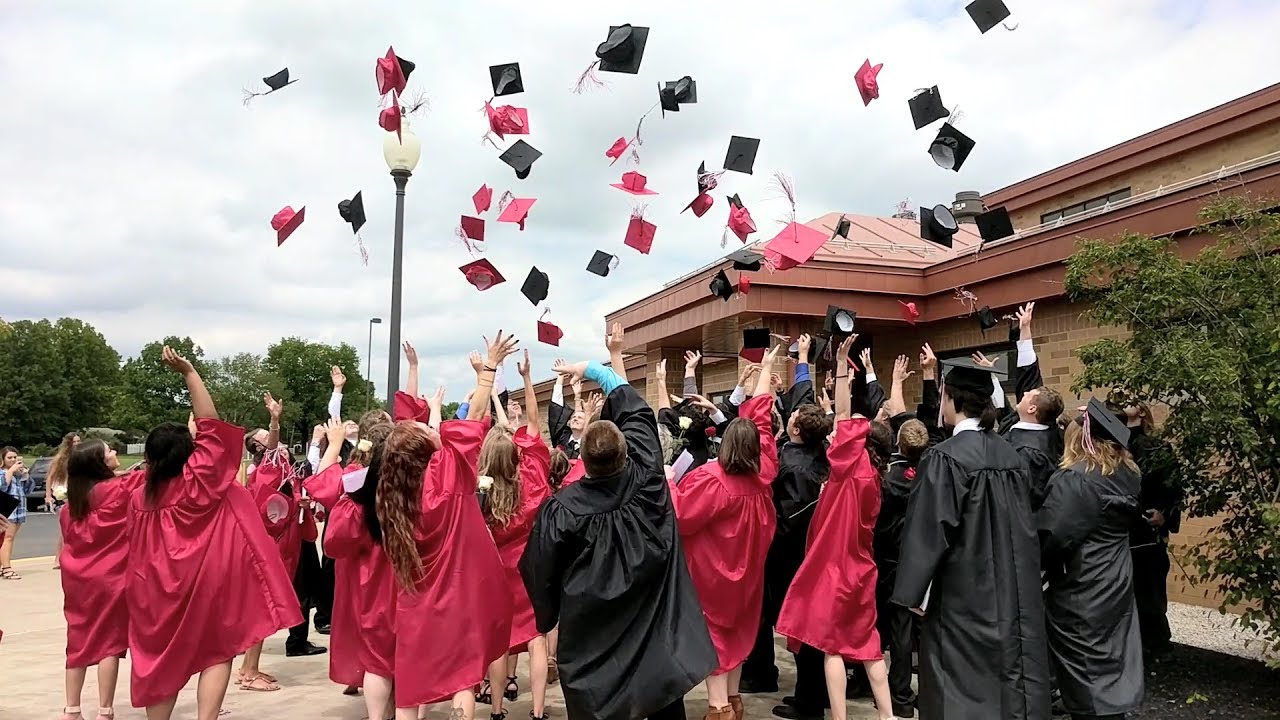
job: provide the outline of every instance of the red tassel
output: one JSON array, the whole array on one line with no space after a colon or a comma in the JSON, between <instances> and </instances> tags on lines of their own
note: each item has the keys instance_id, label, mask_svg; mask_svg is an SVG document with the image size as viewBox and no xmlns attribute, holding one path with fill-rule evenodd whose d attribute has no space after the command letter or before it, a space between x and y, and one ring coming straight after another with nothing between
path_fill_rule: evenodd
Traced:
<instances>
[{"instance_id":1,"label":"red tassel","mask_svg":"<svg viewBox=\"0 0 1280 720\"><path fill-rule=\"evenodd\" d=\"M605 83L600 79L596 71L599 61L592 62L581 74L576 81L573 91L574 94L581 94L590 87L603 87Z\"/></svg>"},{"instance_id":2,"label":"red tassel","mask_svg":"<svg viewBox=\"0 0 1280 720\"><path fill-rule=\"evenodd\" d=\"M506 190L500 198L497 205L499 213L501 213L514 197L513 193L509 190Z\"/></svg>"}]
</instances>

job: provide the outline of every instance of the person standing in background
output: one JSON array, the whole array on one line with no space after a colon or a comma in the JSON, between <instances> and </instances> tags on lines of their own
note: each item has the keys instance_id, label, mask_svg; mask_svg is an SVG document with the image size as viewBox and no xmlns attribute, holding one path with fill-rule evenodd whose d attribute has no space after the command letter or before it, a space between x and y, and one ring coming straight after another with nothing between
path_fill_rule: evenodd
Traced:
<instances>
[{"instance_id":1,"label":"person standing in background","mask_svg":"<svg viewBox=\"0 0 1280 720\"><path fill-rule=\"evenodd\" d=\"M76 432L65 434L48 470L45 491L45 507L52 513L58 516L66 503L67 493L67 469L70 453L80 443L80 437ZM60 528L54 558L53 569L60 569L59 558L61 554L64 540Z\"/></svg>"},{"instance_id":2,"label":"person standing in background","mask_svg":"<svg viewBox=\"0 0 1280 720\"><path fill-rule=\"evenodd\" d=\"M8 516L8 523L4 529L3 539L0 543L0 580L20 580L21 578L11 567L11 560L16 537L26 520L27 514L26 495L30 488L32 482L23 460L15 447L4 447L0 454L0 491L9 495L18 501L18 505Z\"/></svg>"}]
</instances>

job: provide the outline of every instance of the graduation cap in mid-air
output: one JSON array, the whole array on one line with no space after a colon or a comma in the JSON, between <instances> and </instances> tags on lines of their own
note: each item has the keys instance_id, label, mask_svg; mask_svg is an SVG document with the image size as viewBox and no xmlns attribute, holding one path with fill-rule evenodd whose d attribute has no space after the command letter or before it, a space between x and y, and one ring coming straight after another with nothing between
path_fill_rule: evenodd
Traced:
<instances>
[{"instance_id":1,"label":"graduation cap in mid-air","mask_svg":"<svg viewBox=\"0 0 1280 720\"><path fill-rule=\"evenodd\" d=\"M761 270L763 255L748 249L741 249L727 256L727 259L733 261L733 268L737 270L753 272Z\"/></svg>"},{"instance_id":2,"label":"graduation cap in mid-air","mask_svg":"<svg viewBox=\"0 0 1280 720\"><path fill-rule=\"evenodd\" d=\"M944 123L938 134L931 144L928 152L938 166L944 169L948 169L958 172L975 145L974 141L949 123Z\"/></svg>"},{"instance_id":3,"label":"graduation cap in mid-air","mask_svg":"<svg viewBox=\"0 0 1280 720\"><path fill-rule=\"evenodd\" d=\"M598 45L595 53L598 60L598 69L602 72L637 74L643 57L649 31L649 27L638 27L627 24L611 26L606 40Z\"/></svg>"},{"instance_id":4,"label":"graduation cap in mid-air","mask_svg":"<svg viewBox=\"0 0 1280 720\"><path fill-rule=\"evenodd\" d=\"M260 92L251 91L246 89L244 92L243 104L247 105L251 102L252 98L273 93L297 81L296 79L291 80L288 68L287 67L267 77L262 78L262 82L267 86L268 90Z\"/></svg>"},{"instance_id":5,"label":"graduation cap in mid-air","mask_svg":"<svg viewBox=\"0 0 1280 720\"><path fill-rule=\"evenodd\" d=\"M537 335L539 342L558 347L560 342L564 335L562 329L558 326L544 319L551 310L547 307L537 322Z\"/></svg>"},{"instance_id":6,"label":"graduation cap in mid-air","mask_svg":"<svg viewBox=\"0 0 1280 720\"><path fill-rule=\"evenodd\" d=\"M984 306L978 310L976 315L981 331L985 333L985 331L993 328L999 323L989 306Z\"/></svg>"},{"instance_id":7,"label":"graduation cap in mid-air","mask_svg":"<svg viewBox=\"0 0 1280 720\"><path fill-rule=\"evenodd\" d=\"M760 363L767 352L771 341L771 334L769 328L747 328L742 331L743 341L739 356L753 363Z\"/></svg>"},{"instance_id":8,"label":"graduation cap in mid-air","mask_svg":"<svg viewBox=\"0 0 1280 720\"><path fill-rule=\"evenodd\" d=\"M666 111L680 112L680 105L697 103L696 81L687 75L676 81L669 81L658 85L660 107L664 116Z\"/></svg>"},{"instance_id":9,"label":"graduation cap in mid-air","mask_svg":"<svg viewBox=\"0 0 1280 720\"><path fill-rule=\"evenodd\" d=\"M914 326L917 320L921 315L916 302L912 301L906 302L902 301L898 301L900 306L900 314L904 321Z\"/></svg>"},{"instance_id":10,"label":"graduation cap in mid-air","mask_svg":"<svg viewBox=\"0 0 1280 720\"><path fill-rule=\"evenodd\" d=\"M855 75L856 84L862 100L865 106L879 97L879 90L877 77L884 63L872 65L867 58Z\"/></svg>"},{"instance_id":11,"label":"graduation cap in mid-air","mask_svg":"<svg viewBox=\"0 0 1280 720\"><path fill-rule=\"evenodd\" d=\"M629 171L622 174L620 182L610 183L611 187L617 188L634 195L657 195L657 192L647 188L647 177L636 171Z\"/></svg>"},{"instance_id":12,"label":"graduation cap in mid-air","mask_svg":"<svg viewBox=\"0 0 1280 720\"><path fill-rule=\"evenodd\" d=\"M491 206L493 190L483 183L473 196L472 199L477 213L482 213L488 211Z\"/></svg>"},{"instance_id":13,"label":"graduation cap in mid-air","mask_svg":"<svg viewBox=\"0 0 1280 720\"><path fill-rule=\"evenodd\" d=\"M500 155L500 159L514 169L518 179L524 179L529 176L533 163L542 156L542 153L524 140L519 140Z\"/></svg>"},{"instance_id":14,"label":"graduation cap in mid-air","mask_svg":"<svg viewBox=\"0 0 1280 720\"><path fill-rule=\"evenodd\" d=\"M291 206L285 206L272 217L270 225L277 233L278 246L283 244L303 222L305 218L305 207L295 212Z\"/></svg>"},{"instance_id":15,"label":"graduation cap in mid-air","mask_svg":"<svg viewBox=\"0 0 1280 720\"><path fill-rule=\"evenodd\" d=\"M791 222L764 246L764 255L776 270L788 270L810 261L829 239L827 235L821 231L798 222Z\"/></svg>"},{"instance_id":16,"label":"graduation cap in mid-air","mask_svg":"<svg viewBox=\"0 0 1280 720\"><path fill-rule=\"evenodd\" d=\"M909 100L909 108L916 130L920 129L940 119L948 118L951 113L942 103L937 85L919 92Z\"/></svg>"},{"instance_id":17,"label":"graduation cap in mid-air","mask_svg":"<svg viewBox=\"0 0 1280 720\"><path fill-rule=\"evenodd\" d=\"M994 242L1012 236L1015 232L1007 209L1002 206L985 212L978 215L975 220L979 233L984 242Z\"/></svg>"},{"instance_id":18,"label":"graduation cap in mid-air","mask_svg":"<svg viewBox=\"0 0 1280 720\"><path fill-rule=\"evenodd\" d=\"M541 271L533 265L521 288L522 294L535 306L545 300L549 291L549 277L546 273Z\"/></svg>"},{"instance_id":19,"label":"graduation cap in mid-air","mask_svg":"<svg viewBox=\"0 0 1280 720\"><path fill-rule=\"evenodd\" d=\"M643 254L649 254L656 234L656 225L646 220L638 213L633 213L629 221L625 237L624 244L637 250Z\"/></svg>"},{"instance_id":20,"label":"graduation cap in mid-air","mask_svg":"<svg viewBox=\"0 0 1280 720\"><path fill-rule=\"evenodd\" d=\"M731 299L734 293L734 287L724 270L720 270L714 278L710 281L709 286L712 295L727 301Z\"/></svg>"},{"instance_id":21,"label":"graduation cap in mid-air","mask_svg":"<svg viewBox=\"0 0 1280 720\"><path fill-rule=\"evenodd\" d=\"M464 274L466 280L480 291L484 291L498 284L505 283L505 279L488 259L483 258L459 267Z\"/></svg>"},{"instance_id":22,"label":"graduation cap in mid-air","mask_svg":"<svg viewBox=\"0 0 1280 720\"><path fill-rule=\"evenodd\" d=\"M618 263L617 257L596 249L593 256L589 262L586 269L591 272L602 277L607 277L610 271L616 267Z\"/></svg>"},{"instance_id":23,"label":"graduation cap in mid-air","mask_svg":"<svg viewBox=\"0 0 1280 720\"><path fill-rule=\"evenodd\" d=\"M846 337L854 332L857 313L834 305L829 304L824 321L824 331L830 335L833 339Z\"/></svg>"},{"instance_id":24,"label":"graduation cap in mid-air","mask_svg":"<svg viewBox=\"0 0 1280 720\"><path fill-rule=\"evenodd\" d=\"M930 208L921 207L919 212L920 224L920 237L938 245L948 248L952 247L954 235L959 231L957 222L948 206L940 204Z\"/></svg>"},{"instance_id":25,"label":"graduation cap in mid-air","mask_svg":"<svg viewBox=\"0 0 1280 720\"><path fill-rule=\"evenodd\" d=\"M343 200L338 203L338 209L341 219L352 226L353 233L358 233L367 220L363 205L362 192L358 191L350 200Z\"/></svg>"},{"instance_id":26,"label":"graduation cap in mid-air","mask_svg":"<svg viewBox=\"0 0 1280 720\"><path fill-rule=\"evenodd\" d=\"M964 8L983 35L1009 17L1010 11L1002 0L974 0Z\"/></svg>"},{"instance_id":27,"label":"graduation cap in mid-air","mask_svg":"<svg viewBox=\"0 0 1280 720\"><path fill-rule=\"evenodd\" d=\"M852 225L851 221L845 215L841 215L832 231L832 238L837 237L840 237L848 241Z\"/></svg>"},{"instance_id":28,"label":"graduation cap in mid-air","mask_svg":"<svg viewBox=\"0 0 1280 720\"><path fill-rule=\"evenodd\" d=\"M489 70L494 97L516 94L524 92L523 83L519 63L506 63L490 66Z\"/></svg>"},{"instance_id":29,"label":"graduation cap in mid-air","mask_svg":"<svg viewBox=\"0 0 1280 720\"><path fill-rule=\"evenodd\" d=\"M524 231L528 213L531 208L537 201L535 198L512 198L502 211L497 219L498 222L502 222L515 223L519 225L520 230Z\"/></svg>"},{"instance_id":30,"label":"graduation cap in mid-air","mask_svg":"<svg viewBox=\"0 0 1280 720\"><path fill-rule=\"evenodd\" d=\"M478 242L484 242L485 238L485 221L481 218L462 215L460 221L460 228L462 232L462 236L466 239Z\"/></svg>"},{"instance_id":31,"label":"graduation cap in mid-air","mask_svg":"<svg viewBox=\"0 0 1280 720\"><path fill-rule=\"evenodd\" d=\"M760 143L760 139L735 136L731 137L723 167L727 171L741 172L748 175L753 174L753 168Z\"/></svg>"},{"instance_id":32,"label":"graduation cap in mid-air","mask_svg":"<svg viewBox=\"0 0 1280 720\"><path fill-rule=\"evenodd\" d=\"M397 95L403 94L408 78L415 68L416 64L395 54L393 47L389 47L385 56L377 59L375 67L375 76L380 95L385 95L389 92L395 91Z\"/></svg>"}]
</instances>

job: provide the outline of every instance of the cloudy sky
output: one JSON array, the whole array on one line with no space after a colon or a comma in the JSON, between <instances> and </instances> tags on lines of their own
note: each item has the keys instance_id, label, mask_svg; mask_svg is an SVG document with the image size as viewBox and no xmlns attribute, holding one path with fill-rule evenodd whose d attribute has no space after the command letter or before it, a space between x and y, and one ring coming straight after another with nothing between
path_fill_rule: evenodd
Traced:
<instances>
[{"instance_id":1,"label":"cloudy sky","mask_svg":"<svg viewBox=\"0 0 1280 720\"><path fill-rule=\"evenodd\" d=\"M479 346L479 334L504 326L532 342L538 311L518 291L531 263L551 274L550 315L567 333L560 350L532 343L538 376L547 374L554 357L602 357L603 315L720 256L725 190L743 196L766 236L783 209L768 181L774 169L794 176L802 219L833 211L888 216L904 198L919 204L948 202L957 190L989 191L1276 82L1280 48L1263 28L1280 26L1280 4L1264 0L1007 0L1018 28L979 34L959 0L897 0L886 2L698 3L658 0L630 5L562 0L553 4L494 0L483 4L321 0L126 2L44 0L0 5L0 163L5 181L0 210L5 319L76 316L92 323L126 356L164 334L191 334L211 356L264 349L283 334L356 345L364 355L368 318L388 316L394 191L383 157L373 65L389 46L418 65L409 87L427 92L432 108L412 121L424 153L408 189L403 332L424 355L423 382L464 383L466 350ZM608 186L627 168L602 155L656 100L655 84L689 74L698 81L699 104L646 120L641 168L656 191L646 214L660 228L647 258L622 245L632 198ZM480 141L490 64L520 61L526 92L506 99L529 110L533 145L546 153L523 182ZM538 200L524 232L489 219L486 253L509 281L482 294L455 268L471 259L452 231L481 183ZM959 175L936 167L925 152L934 130L913 131L906 104L915 89L936 84L977 146ZM576 96L569 91L613 23L652 27L640 75L605 75L611 87ZM732 134L762 138L755 176L727 174L706 217L677 214L693 196L697 163L718 167ZM372 258L365 268L335 203L362 189L370 221L361 232ZM243 108L240 90L286 65L300 82ZM880 99L863 108L852 75L865 58L882 63ZM280 248L268 221L281 206L308 207L305 224ZM583 270L597 247L621 256L621 266L606 280ZM374 331L373 377L385 383L386 324Z\"/></svg>"}]
</instances>

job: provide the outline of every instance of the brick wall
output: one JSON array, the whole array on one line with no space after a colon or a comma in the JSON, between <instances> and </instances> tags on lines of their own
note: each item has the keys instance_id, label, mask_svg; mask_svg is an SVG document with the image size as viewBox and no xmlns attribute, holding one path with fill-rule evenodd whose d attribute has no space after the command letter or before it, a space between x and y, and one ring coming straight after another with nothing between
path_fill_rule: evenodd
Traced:
<instances>
[{"instance_id":1,"label":"brick wall","mask_svg":"<svg viewBox=\"0 0 1280 720\"><path fill-rule=\"evenodd\" d=\"M1233 165L1274 152L1280 147L1280 125L1274 124L1255 129L1133 171L1053 198L1045 202L1011 213L1012 224L1017 228L1029 228L1040 224L1040 217L1044 214L1067 207L1128 187L1135 195L1215 171L1225 166Z\"/></svg>"}]
</instances>

